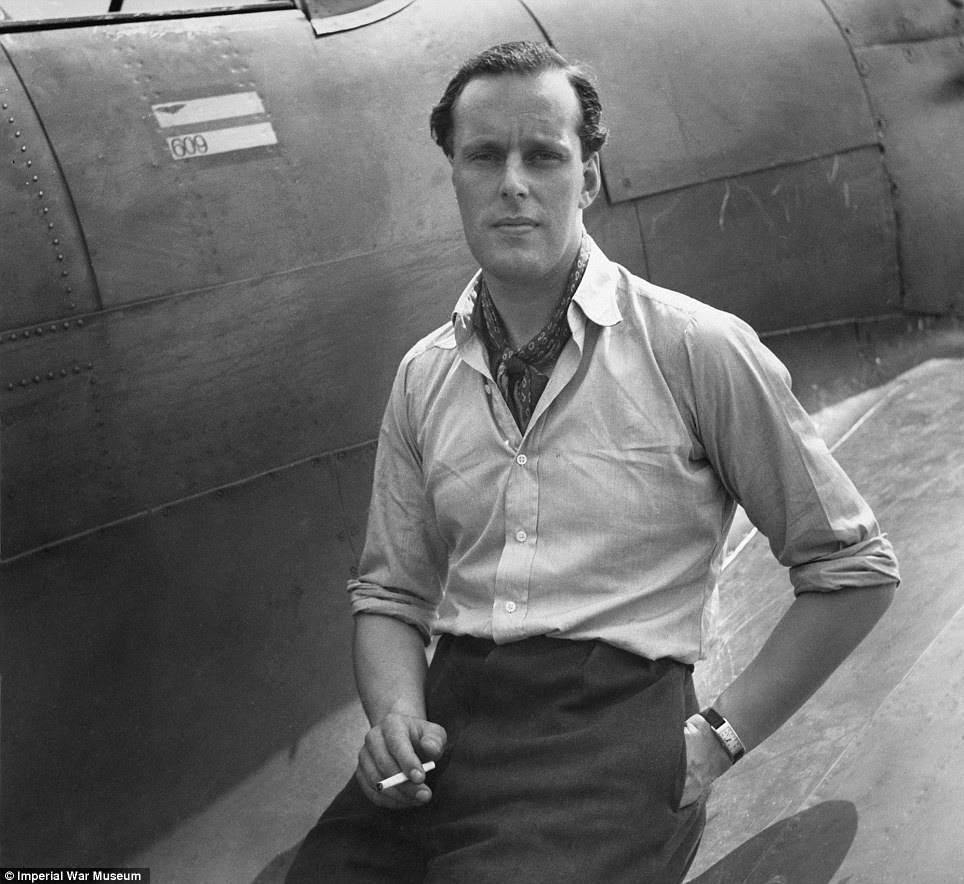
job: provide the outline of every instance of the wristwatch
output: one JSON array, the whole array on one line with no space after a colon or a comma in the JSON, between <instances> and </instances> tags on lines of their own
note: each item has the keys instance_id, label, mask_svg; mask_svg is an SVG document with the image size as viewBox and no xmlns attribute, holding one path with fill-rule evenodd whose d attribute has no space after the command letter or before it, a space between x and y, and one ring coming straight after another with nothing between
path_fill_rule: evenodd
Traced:
<instances>
[{"instance_id":1,"label":"wristwatch","mask_svg":"<svg viewBox=\"0 0 964 884\"><path fill-rule=\"evenodd\" d=\"M699 713L709 724L734 764L744 756L746 750L740 738L728 721L713 708L709 707Z\"/></svg>"}]
</instances>

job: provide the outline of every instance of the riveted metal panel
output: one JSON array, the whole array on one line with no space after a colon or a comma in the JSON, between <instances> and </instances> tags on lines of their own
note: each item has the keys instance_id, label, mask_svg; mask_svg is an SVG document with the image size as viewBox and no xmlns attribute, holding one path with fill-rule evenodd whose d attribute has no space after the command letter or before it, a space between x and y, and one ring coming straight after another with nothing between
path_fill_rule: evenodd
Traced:
<instances>
[{"instance_id":1,"label":"riveted metal panel","mask_svg":"<svg viewBox=\"0 0 964 884\"><path fill-rule=\"evenodd\" d=\"M216 118L189 130L162 129L153 108L205 97L260 92L231 46L230 26L221 18L194 21L103 26L98 28L9 35L12 57L22 75L60 157L85 232L105 304L110 305L203 287L307 263L303 243L307 236L291 174L286 177L278 148L265 147L212 157L176 160L166 138L211 131L231 121ZM307 52L311 37L303 18L292 12L257 16L269 32L274 19L288 24L289 55L297 65L299 48ZM242 117L240 123L258 122L271 115L267 114ZM288 224L282 224L281 206L289 210Z\"/></svg>"},{"instance_id":2,"label":"riveted metal panel","mask_svg":"<svg viewBox=\"0 0 964 884\"><path fill-rule=\"evenodd\" d=\"M960 5L954 0L868 0L823 0L843 29L848 41L857 46L885 43L926 40L958 33L964 28L964 16Z\"/></svg>"},{"instance_id":3,"label":"riveted metal panel","mask_svg":"<svg viewBox=\"0 0 964 884\"><path fill-rule=\"evenodd\" d=\"M636 203L653 282L683 292L743 317L759 331L807 325L813 322L884 314L900 308L895 225L879 151L875 146L797 165L702 185L644 199Z\"/></svg>"},{"instance_id":4,"label":"riveted metal panel","mask_svg":"<svg viewBox=\"0 0 964 884\"><path fill-rule=\"evenodd\" d=\"M81 319L55 332L48 331L41 337L34 334L2 345L3 388L0 393L3 457L0 463L0 531L0 551L4 560L43 539L67 536L83 528L91 498L118 494L113 477L113 425L108 422L114 407L96 384L103 370L103 329L98 329Z\"/></svg>"},{"instance_id":5,"label":"riveted metal panel","mask_svg":"<svg viewBox=\"0 0 964 884\"><path fill-rule=\"evenodd\" d=\"M600 78L604 108L613 132L606 154L605 172L608 194L614 202L845 150L875 141L874 128L851 54L836 25L819 0L789 3L752 3L736 0L706 4L700 0L666 3L612 0L601 15L597 5L573 0L533 0L527 2L562 53L590 64Z\"/></svg>"},{"instance_id":6,"label":"riveted metal panel","mask_svg":"<svg viewBox=\"0 0 964 884\"><path fill-rule=\"evenodd\" d=\"M4 449L2 519L4 558L143 510L314 455L374 438L398 361L413 342L448 319L454 300L474 266L460 239L419 250L397 249L173 299L95 314L68 331L4 344L2 411Z\"/></svg>"},{"instance_id":7,"label":"riveted metal panel","mask_svg":"<svg viewBox=\"0 0 964 884\"><path fill-rule=\"evenodd\" d=\"M905 304L909 309L937 313L960 312L964 305L964 38L956 38L902 45L882 45L858 50L871 100L881 124L886 166L895 184Z\"/></svg>"},{"instance_id":8,"label":"riveted metal panel","mask_svg":"<svg viewBox=\"0 0 964 884\"><path fill-rule=\"evenodd\" d=\"M435 0L418 4L364 30L315 41L298 15L232 16L230 25L212 21L126 25L79 32L17 35L16 55L67 170L109 306L148 299L147 304L87 316L83 335L13 340L3 363L3 490L3 554L6 558L164 503L316 454L374 439L396 361L418 337L444 322L474 263L465 249L445 157L428 136L427 114L461 58L498 40L538 35L530 17L510 0L456 6ZM261 146L249 156L173 158L165 132L191 128L167 123L185 108L192 122L208 122L213 108L257 111L239 119L273 126L280 144ZM230 73L235 91L184 93L187 81L217 83ZM415 79L396 76L403 55ZM458 35L440 51L439 31ZM76 75L76 64L89 65L87 80ZM472 29L455 29L458 14ZM74 378L75 364L90 376Z\"/></svg>"},{"instance_id":9,"label":"riveted metal panel","mask_svg":"<svg viewBox=\"0 0 964 884\"><path fill-rule=\"evenodd\" d=\"M3 796L4 862L16 865L120 865L139 849L146 849L184 821L217 806L217 800L279 754L310 783L323 772L304 767L298 743L309 728L324 735L327 721L354 697L350 666L350 608L345 589L354 557L343 535L345 510L331 456L205 496L3 566ZM329 730L333 754L344 754L345 734ZM346 512L355 523L364 512Z\"/></svg>"},{"instance_id":10,"label":"riveted metal panel","mask_svg":"<svg viewBox=\"0 0 964 884\"><path fill-rule=\"evenodd\" d=\"M0 330L9 332L27 325L67 316L95 308L97 297L84 244L69 195L42 126L6 54L4 41L0 41L0 278L3 282L3 294L0 300Z\"/></svg>"},{"instance_id":11,"label":"riveted metal panel","mask_svg":"<svg viewBox=\"0 0 964 884\"><path fill-rule=\"evenodd\" d=\"M83 223L105 304L119 304L247 278L446 235L460 228L446 161L428 134L428 114L461 57L499 39L539 36L533 22L513 0L460 4L423 0L387 19L362 29L316 39L303 14L293 11L8 36L11 52L56 146ZM439 33L448 35L446 50L435 51ZM236 148L216 153L216 142Z\"/></svg>"}]
</instances>

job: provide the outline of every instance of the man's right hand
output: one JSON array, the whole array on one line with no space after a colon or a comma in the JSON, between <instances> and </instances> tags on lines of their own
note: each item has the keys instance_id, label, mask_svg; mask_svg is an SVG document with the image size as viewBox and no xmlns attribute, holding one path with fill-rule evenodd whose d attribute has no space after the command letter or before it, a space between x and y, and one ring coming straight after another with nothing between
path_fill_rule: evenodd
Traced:
<instances>
[{"instance_id":1,"label":"man's right hand","mask_svg":"<svg viewBox=\"0 0 964 884\"><path fill-rule=\"evenodd\" d=\"M444 752L447 736L443 727L415 716L391 711L367 733L360 753L355 776L368 799L380 807L399 809L423 805L432 798L431 789L426 785L422 761L437 760ZM380 792L376 790L376 783L403 770L409 777L410 781Z\"/></svg>"}]
</instances>

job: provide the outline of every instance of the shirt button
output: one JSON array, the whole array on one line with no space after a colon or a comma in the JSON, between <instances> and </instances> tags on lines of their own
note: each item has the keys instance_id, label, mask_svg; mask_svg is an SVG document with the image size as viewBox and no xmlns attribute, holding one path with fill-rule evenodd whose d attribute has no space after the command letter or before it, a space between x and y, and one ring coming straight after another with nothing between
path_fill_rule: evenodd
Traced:
<instances>
[{"instance_id":1,"label":"shirt button","mask_svg":"<svg viewBox=\"0 0 964 884\"><path fill-rule=\"evenodd\" d=\"M527 456L524 454L519 454L516 459L516 461L520 466L524 466L527 462Z\"/></svg>"},{"instance_id":2,"label":"shirt button","mask_svg":"<svg viewBox=\"0 0 964 884\"><path fill-rule=\"evenodd\" d=\"M516 533L515 537L518 542L522 543L526 541L527 537L527 532L521 530Z\"/></svg>"},{"instance_id":3,"label":"shirt button","mask_svg":"<svg viewBox=\"0 0 964 884\"><path fill-rule=\"evenodd\" d=\"M511 614L515 611L517 606L515 602L509 601L505 603L504 608L506 612Z\"/></svg>"},{"instance_id":4,"label":"shirt button","mask_svg":"<svg viewBox=\"0 0 964 884\"><path fill-rule=\"evenodd\" d=\"M484 386L484 390L487 395L491 395L491 388L489 384L485 384Z\"/></svg>"}]
</instances>

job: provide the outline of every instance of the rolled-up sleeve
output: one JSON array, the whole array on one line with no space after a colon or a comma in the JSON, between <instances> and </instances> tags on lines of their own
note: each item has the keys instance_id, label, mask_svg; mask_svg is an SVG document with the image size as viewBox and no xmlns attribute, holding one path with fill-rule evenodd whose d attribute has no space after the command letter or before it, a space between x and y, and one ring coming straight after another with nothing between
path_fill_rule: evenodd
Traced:
<instances>
[{"instance_id":1,"label":"rolled-up sleeve","mask_svg":"<svg viewBox=\"0 0 964 884\"><path fill-rule=\"evenodd\" d=\"M685 357L692 373L693 413L699 442L728 492L743 506L752 522L767 537L774 555L788 569L795 593L891 585L900 580L893 548L879 528L873 512L827 448L806 412L791 392L789 372L744 322L716 311L704 311L693 317L684 336Z\"/></svg>"},{"instance_id":2,"label":"rolled-up sleeve","mask_svg":"<svg viewBox=\"0 0 964 884\"><path fill-rule=\"evenodd\" d=\"M375 613L394 617L416 627L427 642L441 597L446 559L435 516L426 492L421 459L413 426L411 409L415 406L409 389L410 367L415 354L410 353L399 367L380 430L365 543L360 563L359 578L348 583L353 613Z\"/></svg>"}]
</instances>

